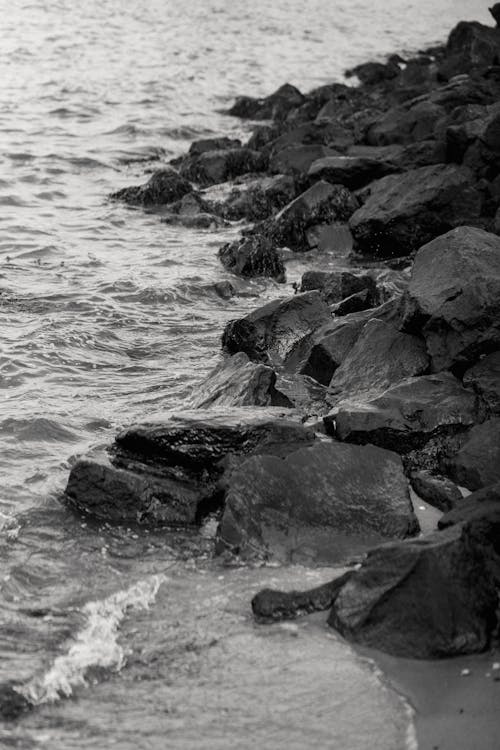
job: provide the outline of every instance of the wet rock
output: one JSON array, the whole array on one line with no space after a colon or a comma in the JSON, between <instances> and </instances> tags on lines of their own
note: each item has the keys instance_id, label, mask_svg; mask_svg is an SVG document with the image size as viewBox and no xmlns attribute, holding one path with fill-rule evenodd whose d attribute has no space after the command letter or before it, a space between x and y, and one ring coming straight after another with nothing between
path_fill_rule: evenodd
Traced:
<instances>
[{"instance_id":1,"label":"wet rock","mask_svg":"<svg viewBox=\"0 0 500 750\"><path fill-rule=\"evenodd\" d=\"M465 386L472 387L479 396L483 402L489 415L500 415L500 350L486 356L464 374L463 381Z\"/></svg>"},{"instance_id":2,"label":"wet rock","mask_svg":"<svg viewBox=\"0 0 500 750\"><path fill-rule=\"evenodd\" d=\"M425 470L422 470L411 473L410 477L410 483L415 492L426 502L442 511L447 511L456 506L462 499L462 495L459 489L452 481L445 477L431 474L431 472Z\"/></svg>"},{"instance_id":3,"label":"wet rock","mask_svg":"<svg viewBox=\"0 0 500 750\"><path fill-rule=\"evenodd\" d=\"M342 155L344 156L330 156L318 159L311 164L307 173L308 177L311 181L324 180L333 184L341 184L352 190L358 189L373 181L398 170L394 165L385 161L365 156Z\"/></svg>"},{"instance_id":4,"label":"wet rock","mask_svg":"<svg viewBox=\"0 0 500 750\"><path fill-rule=\"evenodd\" d=\"M226 300L231 299L235 295L236 291L233 285L228 281L222 281L220 282L216 282L213 286L213 288L219 297Z\"/></svg>"},{"instance_id":5,"label":"wet rock","mask_svg":"<svg viewBox=\"0 0 500 750\"><path fill-rule=\"evenodd\" d=\"M334 433L338 439L356 443L370 443L403 453L422 447L435 436L453 435L464 432L477 421L477 406L474 394L463 388L460 382L449 372L411 378L387 389L383 394L362 402L343 401L325 419L327 430Z\"/></svg>"},{"instance_id":6,"label":"wet rock","mask_svg":"<svg viewBox=\"0 0 500 750\"><path fill-rule=\"evenodd\" d=\"M245 277L268 277L273 278L282 283L286 281L286 273L281 253L274 243L265 237L258 235L241 238L225 245L220 249L218 254L223 266L233 273Z\"/></svg>"},{"instance_id":7,"label":"wet rock","mask_svg":"<svg viewBox=\"0 0 500 750\"><path fill-rule=\"evenodd\" d=\"M441 105L425 99L422 101L418 100L392 108L377 119L368 127L365 136L365 142L372 146L386 146L390 144L406 144L432 138L438 121L445 116L447 110Z\"/></svg>"},{"instance_id":8,"label":"wet rock","mask_svg":"<svg viewBox=\"0 0 500 750\"><path fill-rule=\"evenodd\" d=\"M211 509L220 502L221 493L219 482L226 467L237 461L239 456L260 453L282 455L314 440L314 433L293 419L290 410L260 407L184 411L177 414L169 413L122 431L109 451L97 450L76 461L71 471L65 493L66 500L77 510L111 522L145 524L154 526L195 524L200 518L205 507Z\"/></svg>"},{"instance_id":9,"label":"wet rock","mask_svg":"<svg viewBox=\"0 0 500 750\"><path fill-rule=\"evenodd\" d=\"M0 720L9 722L17 720L25 713L33 708L33 704L18 691L15 684L11 682L5 682L0 685Z\"/></svg>"},{"instance_id":10,"label":"wet rock","mask_svg":"<svg viewBox=\"0 0 500 750\"><path fill-rule=\"evenodd\" d=\"M205 151L195 156L189 157L184 160L180 168L180 172L183 177L204 186L222 183L245 174L263 171L267 166L267 160L260 152L245 148Z\"/></svg>"},{"instance_id":11,"label":"wet rock","mask_svg":"<svg viewBox=\"0 0 500 750\"><path fill-rule=\"evenodd\" d=\"M500 29L489 27L477 22L469 22L461 21L452 31L449 36L446 47L446 58L439 68L439 73L442 78L449 78L478 69L484 69L498 62L500 58Z\"/></svg>"},{"instance_id":12,"label":"wet rock","mask_svg":"<svg viewBox=\"0 0 500 750\"><path fill-rule=\"evenodd\" d=\"M396 454L370 446L352 446L329 441L318 441L313 447L295 451L283 459L263 455L246 461L229 477L224 514L220 523L218 551L228 548L246 558L262 556L291 561L310 560L334 561L356 553L383 538L403 538L418 531L418 524L412 508L400 458Z\"/></svg>"},{"instance_id":13,"label":"wet rock","mask_svg":"<svg viewBox=\"0 0 500 750\"><path fill-rule=\"evenodd\" d=\"M304 374L294 374L282 372L277 376L276 385L278 396L277 405L283 405L288 404L293 407L300 413L308 417L324 415L328 410L328 406L326 402L326 388L314 379Z\"/></svg>"},{"instance_id":14,"label":"wet rock","mask_svg":"<svg viewBox=\"0 0 500 750\"><path fill-rule=\"evenodd\" d=\"M497 524L500 524L500 481L474 492L458 501L455 506L446 513L438 520L438 529L444 529L455 525L483 519L495 520Z\"/></svg>"},{"instance_id":15,"label":"wet rock","mask_svg":"<svg viewBox=\"0 0 500 750\"><path fill-rule=\"evenodd\" d=\"M229 226L225 220L213 214L200 212L195 214L176 214L164 215L161 220L162 223L173 225L182 226L186 228L214 230Z\"/></svg>"},{"instance_id":16,"label":"wet rock","mask_svg":"<svg viewBox=\"0 0 500 750\"><path fill-rule=\"evenodd\" d=\"M264 589L254 596L251 603L253 613L258 622L270 622L295 618L299 616L317 611L323 611L331 608L342 587L355 572L348 571L333 580L308 591L296 591L286 592L270 589Z\"/></svg>"},{"instance_id":17,"label":"wet rock","mask_svg":"<svg viewBox=\"0 0 500 750\"><path fill-rule=\"evenodd\" d=\"M369 62L360 64L353 68L346 71L346 77L356 76L363 85L372 86L396 78L400 73L400 69L395 61L391 61L385 64L378 62Z\"/></svg>"},{"instance_id":18,"label":"wet rock","mask_svg":"<svg viewBox=\"0 0 500 750\"><path fill-rule=\"evenodd\" d=\"M340 400L353 399L359 402L379 395L388 388L412 376L423 374L428 370L429 360L423 341L415 337L400 332L391 324L375 318L367 322L361 334L332 378L329 387L328 400L332 404Z\"/></svg>"},{"instance_id":19,"label":"wet rock","mask_svg":"<svg viewBox=\"0 0 500 750\"><path fill-rule=\"evenodd\" d=\"M408 289L404 297L404 326L406 330L421 332L425 339L434 371L449 368L463 369L474 362L483 353L500 346L500 238L477 228L469 227L460 227L429 243L420 249L416 256Z\"/></svg>"},{"instance_id":20,"label":"wet rock","mask_svg":"<svg viewBox=\"0 0 500 750\"><path fill-rule=\"evenodd\" d=\"M290 402L280 393L276 392L276 374L272 368L264 365L251 362L245 353L240 352L224 360L209 374L205 380L196 387L196 394L191 401L191 408L202 408L244 406L291 406Z\"/></svg>"},{"instance_id":21,"label":"wet rock","mask_svg":"<svg viewBox=\"0 0 500 750\"><path fill-rule=\"evenodd\" d=\"M309 121L290 130L287 130L271 142L268 147L271 157L286 148L301 146L318 146L329 147L336 152L343 151L353 143L353 135L345 127L332 120L328 119L324 121L314 122Z\"/></svg>"},{"instance_id":22,"label":"wet rock","mask_svg":"<svg viewBox=\"0 0 500 750\"><path fill-rule=\"evenodd\" d=\"M465 442L455 457L449 462L448 467L451 474L459 484L464 486L471 490L475 490L500 481L500 418L496 417L488 420L481 424L475 426L471 429Z\"/></svg>"},{"instance_id":23,"label":"wet rock","mask_svg":"<svg viewBox=\"0 0 500 750\"><path fill-rule=\"evenodd\" d=\"M245 96L237 99L235 103L226 113L230 115L242 118L258 120L265 120L269 119L278 120L284 119L290 110L301 105L305 99L298 89L289 84L285 84L268 97L257 99Z\"/></svg>"},{"instance_id":24,"label":"wet rock","mask_svg":"<svg viewBox=\"0 0 500 750\"><path fill-rule=\"evenodd\" d=\"M153 173L150 179L143 185L124 188L114 193L110 197L113 199L122 200L127 203L151 207L152 206L168 204L178 200L192 191L192 187L189 182L172 169L162 169Z\"/></svg>"},{"instance_id":25,"label":"wet rock","mask_svg":"<svg viewBox=\"0 0 500 750\"><path fill-rule=\"evenodd\" d=\"M254 361L281 364L287 357L300 339L331 320L331 311L318 292L312 291L282 300L275 300L249 314L244 318L228 323L222 336L222 346L230 355L242 350Z\"/></svg>"},{"instance_id":26,"label":"wet rock","mask_svg":"<svg viewBox=\"0 0 500 750\"><path fill-rule=\"evenodd\" d=\"M366 560L359 571L347 581L335 601L328 622L348 640L398 656L409 658L440 658L480 652L487 648L496 622L497 597L495 583L488 572L487 557L494 552L476 541L470 527L457 526L448 530L419 539L390 543L369 552Z\"/></svg>"},{"instance_id":27,"label":"wet rock","mask_svg":"<svg viewBox=\"0 0 500 750\"><path fill-rule=\"evenodd\" d=\"M269 169L271 173L291 175L295 177L306 176L312 164L318 160L338 154L338 152L325 146L316 144L308 145L293 145L283 148L271 156L269 163Z\"/></svg>"},{"instance_id":28,"label":"wet rock","mask_svg":"<svg viewBox=\"0 0 500 750\"><path fill-rule=\"evenodd\" d=\"M334 315L338 317L373 308L377 301L372 298L371 290L365 289L349 296L337 303L333 304L331 308Z\"/></svg>"},{"instance_id":29,"label":"wet rock","mask_svg":"<svg viewBox=\"0 0 500 750\"><path fill-rule=\"evenodd\" d=\"M328 272L316 271L307 271L302 276L300 288L300 292L315 290L320 291L325 300L330 304L338 302L358 292L368 291L370 295L370 301L377 302L377 291L376 284L372 276L365 274L353 274L349 272L341 271Z\"/></svg>"},{"instance_id":30,"label":"wet rock","mask_svg":"<svg viewBox=\"0 0 500 750\"><path fill-rule=\"evenodd\" d=\"M479 217L481 208L481 195L472 185L474 177L468 168L451 165L433 165L413 170L401 175L388 175L370 186L370 194L364 205L353 214L349 223L357 249L362 252L386 257L412 254L423 244L459 225L475 222Z\"/></svg>"},{"instance_id":31,"label":"wet rock","mask_svg":"<svg viewBox=\"0 0 500 750\"><path fill-rule=\"evenodd\" d=\"M204 196L213 212L229 220L239 220L244 218L253 221L263 220L282 208L295 198L295 182L290 176L280 175L275 175L248 179L242 178L237 184L232 184L230 190L223 196L214 195L213 188L205 191Z\"/></svg>"},{"instance_id":32,"label":"wet rock","mask_svg":"<svg viewBox=\"0 0 500 750\"><path fill-rule=\"evenodd\" d=\"M211 138L207 138L193 141L189 149L189 155L194 156L198 156L203 153L210 151L218 151L230 149L239 149L242 145L240 139L233 139L226 137L215 137Z\"/></svg>"}]
</instances>

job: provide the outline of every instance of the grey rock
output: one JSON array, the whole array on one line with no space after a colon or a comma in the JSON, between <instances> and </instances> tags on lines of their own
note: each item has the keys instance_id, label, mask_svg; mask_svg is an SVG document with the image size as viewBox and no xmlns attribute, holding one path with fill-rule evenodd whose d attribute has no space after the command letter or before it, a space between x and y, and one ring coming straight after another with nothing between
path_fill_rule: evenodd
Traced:
<instances>
[{"instance_id":1,"label":"grey rock","mask_svg":"<svg viewBox=\"0 0 500 750\"><path fill-rule=\"evenodd\" d=\"M421 470L412 473L410 476L410 483L415 492L426 502L442 511L447 511L454 507L462 501L462 494L457 486L448 478L441 476L437 476L426 470Z\"/></svg>"}]
</instances>

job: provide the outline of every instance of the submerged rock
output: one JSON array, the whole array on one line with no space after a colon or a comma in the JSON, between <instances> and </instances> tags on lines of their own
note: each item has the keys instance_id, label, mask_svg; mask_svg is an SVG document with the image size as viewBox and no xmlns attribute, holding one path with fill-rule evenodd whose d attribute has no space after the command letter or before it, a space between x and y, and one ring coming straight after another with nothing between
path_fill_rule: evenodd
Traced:
<instances>
[{"instance_id":1,"label":"submerged rock","mask_svg":"<svg viewBox=\"0 0 500 750\"><path fill-rule=\"evenodd\" d=\"M159 205L165 205L179 200L193 190L191 184L173 169L168 168L156 171L144 185L124 188L110 195L112 199L122 200L130 204L136 204L149 207Z\"/></svg>"},{"instance_id":2,"label":"submerged rock","mask_svg":"<svg viewBox=\"0 0 500 750\"><path fill-rule=\"evenodd\" d=\"M481 195L473 186L473 176L471 171L465 167L441 164L424 167L398 175L388 175L370 186L370 195L362 207L353 214L349 223L358 251L385 257L407 255L415 251L423 244L457 226L474 222L479 218L481 207Z\"/></svg>"},{"instance_id":3,"label":"submerged rock","mask_svg":"<svg viewBox=\"0 0 500 750\"><path fill-rule=\"evenodd\" d=\"M488 648L495 625L498 600L495 583L488 571L488 557L495 556L492 547L479 543L470 527L456 526L444 532L439 532L427 537L401 542L390 543L369 552L359 571L347 581L336 599L328 622L347 639L361 645L375 648L400 657L429 659L447 657L480 652Z\"/></svg>"},{"instance_id":4,"label":"submerged rock","mask_svg":"<svg viewBox=\"0 0 500 750\"><path fill-rule=\"evenodd\" d=\"M355 446L322 440L310 448L300 449L282 459L265 455L247 460L230 476L226 493L226 505L220 525L218 551L229 548L243 557L263 556L291 561L310 560L338 561L365 549L384 538L403 538L417 532L419 527L411 505L407 483L399 455L371 446Z\"/></svg>"},{"instance_id":5,"label":"submerged rock","mask_svg":"<svg viewBox=\"0 0 500 750\"><path fill-rule=\"evenodd\" d=\"M462 499L462 494L457 486L448 478L431 474L431 472L425 470L421 470L412 473L410 476L410 482L413 489L423 500L442 511L447 511L459 504Z\"/></svg>"},{"instance_id":6,"label":"submerged rock","mask_svg":"<svg viewBox=\"0 0 500 750\"><path fill-rule=\"evenodd\" d=\"M260 235L243 237L225 245L220 249L218 254L223 266L233 273L245 277L272 277L282 284L286 281L286 272L281 253L274 243L269 239Z\"/></svg>"}]
</instances>

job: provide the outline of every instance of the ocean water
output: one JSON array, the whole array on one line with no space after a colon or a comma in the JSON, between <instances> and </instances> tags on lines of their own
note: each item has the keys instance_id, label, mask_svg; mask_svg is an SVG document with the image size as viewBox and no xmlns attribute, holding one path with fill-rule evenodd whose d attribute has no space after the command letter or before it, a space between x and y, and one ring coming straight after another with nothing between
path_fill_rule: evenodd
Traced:
<instances>
[{"instance_id":1,"label":"ocean water","mask_svg":"<svg viewBox=\"0 0 500 750\"><path fill-rule=\"evenodd\" d=\"M297 585L322 574L303 570L220 571L209 559L209 542L190 533L171 535L95 526L72 514L59 502L72 457L94 444L108 442L120 426L162 410L181 407L196 385L218 360L220 335L225 322L278 295L287 293L305 265L300 256L289 263L287 288L265 281L236 281L219 266L216 250L239 230L197 231L161 225L157 215L109 202L109 192L144 180L151 169L186 150L192 139L218 134L247 138L248 125L220 113L238 94L266 95L287 80L304 90L341 78L346 67L396 51L413 51L444 39L453 25L462 18L488 21L487 5L473 0L384 0L285 0L244 2L240 0L98 0L0 0L0 679L17 679L41 705L33 715L0 730L0 747L105 748L306 747L312 736L317 747L399 749L412 739L408 709L369 666L318 623L297 630L254 628L247 608L251 593L272 577L277 585ZM229 278L240 293L229 301L220 299L212 284Z\"/></svg>"}]
</instances>

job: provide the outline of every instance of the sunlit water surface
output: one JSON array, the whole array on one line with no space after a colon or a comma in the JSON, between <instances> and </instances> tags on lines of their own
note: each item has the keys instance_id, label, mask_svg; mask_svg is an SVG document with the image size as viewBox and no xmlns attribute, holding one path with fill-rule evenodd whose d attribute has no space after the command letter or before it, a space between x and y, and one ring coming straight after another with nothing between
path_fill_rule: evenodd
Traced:
<instances>
[{"instance_id":1,"label":"sunlit water surface","mask_svg":"<svg viewBox=\"0 0 500 750\"><path fill-rule=\"evenodd\" d=\"M226 302L214 292L213 283L229 277L217 261L216 251L238 228L203 232L167 227L156 216L109 202L106 195L120 187L144 180L147 171L185 150L194 138L223 133L245 138L247 125L219 113L239 94L266 95L287 80L305 90L341 77L345 67L395 51L412 50L442 40L459 18L487 19L487 10L475 0L298 1L184 0L0 1L0 524L0 679L18 678L42 706L32 717L0 733L0 746L65 748L108 747L128 748L323 747L399 749L412 739L405 707L347 647L314 624L295 632L254 629L247 608L252 592L272 578L278 586L308 585L322 574L303 571L221 571L208 561L210 545L191 534L166 536L92 526L73 516L58 503L72 456L94 443L109 441L119 426L163 409L178 408L218 359L220 333L226 321L285 291L271 282L234 282L241 294ZM298 258L289 268L289 285L298 277L304 263ZM49 702L70 693L72 699Z\"/></svg>"}]
</instances>

